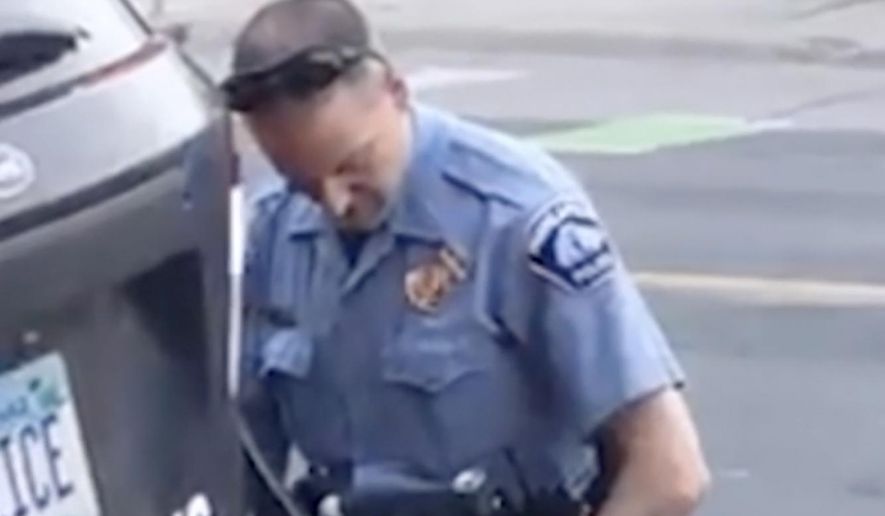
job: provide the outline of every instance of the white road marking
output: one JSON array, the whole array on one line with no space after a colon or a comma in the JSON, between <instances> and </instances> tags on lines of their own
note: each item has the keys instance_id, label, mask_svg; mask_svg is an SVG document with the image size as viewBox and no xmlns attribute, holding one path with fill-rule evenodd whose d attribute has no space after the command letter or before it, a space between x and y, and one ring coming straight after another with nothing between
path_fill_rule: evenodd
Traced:
<instances>
[{"instance_id":1,"label":"white road marking","mask_svg":"<svg viewBox=\"0 0 885 516\"><path fill-rule=\"evenodd\" d=\"M527 75L525 71L502 69L470 68L455 68L432 66L427 66L409 74L407 80L412 89L419 92L435 89L440 89L467 84L503 82L521 79Z\"/></svg>"},{"instance_id":2,"label":"white road marking","mask_svg":"<svg viewBox=\"0 0 885 516\"><path fill-rule=\"evenodd\" d=\"M716 296L734 300L758 304L775 305L866 307L878 307L885 306L885 284L836 282L816 280L728 276L685 273L650 272L639 272L633 275L638 284L646 289L689 292L701 295Z\"/></svg>"}]
</instances>

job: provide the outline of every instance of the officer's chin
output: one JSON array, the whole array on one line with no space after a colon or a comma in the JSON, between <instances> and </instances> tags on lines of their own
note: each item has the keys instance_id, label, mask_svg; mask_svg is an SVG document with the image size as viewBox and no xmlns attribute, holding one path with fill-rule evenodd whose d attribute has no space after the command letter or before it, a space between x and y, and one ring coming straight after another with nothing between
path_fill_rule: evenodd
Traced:
<instances>
[{"instance_id":1,"label":"officer's chin","mask_svg":"<svg viewBox=\"0 0 885 516\"><path fill-rule=\"evenodd\" d=\"M392 211L386 204L370 212L362 213L358 215L356 213L351 217L338 218L335 223L339 231L353 233L367 233L377 231L388 219Z\"/></svg>"},{"instance_id":2,"label":"officer's chin","mask_svg":"<svg viewBox=\"0 0 885 516\"><path fill-rule=\"evenodd\" d=\"M380 215L370 217L366 217L339 219L335 221L336 228L339 232L346 233L369 233L378 229L383 223L384 217Z\"/></svg>"},{"instance_id":3,"label":"officer's chin","mask_svg":"<svg viewBox=\"0 0 885 516\"><path fill-rule=\"evenodd\" d=\"M336 221L335 228L338 233L347 234L352 234L367 233L372 231L371 225L364 224L348 221Z\"/></svg>"}]
</instances>

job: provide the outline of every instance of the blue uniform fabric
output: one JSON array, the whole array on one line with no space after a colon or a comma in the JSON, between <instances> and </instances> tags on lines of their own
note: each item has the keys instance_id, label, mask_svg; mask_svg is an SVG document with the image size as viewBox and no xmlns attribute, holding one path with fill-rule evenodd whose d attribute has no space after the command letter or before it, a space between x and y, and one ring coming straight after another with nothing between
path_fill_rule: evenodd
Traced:
<instances>
[{"instance_id":1,"label":"blue uniform fabric","mask_svg":"<svg viewBox=\"0 0 885 516\"><path fill-rule=\"evenodd\" d=\"M517 443L536 443L546 451L575 489L581 489L594 474L594 461L586 446L588 436L616 410L652 392L682 383L684 375L667 342L626 271L590 200L567 171L541 151L438 110L415 106L413 155L400 196L387 223L366 239L352 267L338 237L321 210L300 194L280 189L263 197L255 208L247 270L247 327L244 343L244 372L272 401L276 417L262 419L261 439L269 453L278 454L286 445L296 445L309 461L316 464L399 465L425 477L446 479L497 449ZM407 291L410 274L438 261L443 250L456 258L463 271L430 309L419 309Z\"/></svg>"}]
</instances>

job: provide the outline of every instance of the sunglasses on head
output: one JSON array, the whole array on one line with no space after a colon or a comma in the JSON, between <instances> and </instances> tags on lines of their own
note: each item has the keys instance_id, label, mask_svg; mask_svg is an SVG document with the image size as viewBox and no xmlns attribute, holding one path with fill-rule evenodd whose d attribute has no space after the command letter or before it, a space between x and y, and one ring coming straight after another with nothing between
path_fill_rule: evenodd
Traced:
<instances>
[{"instance_id":1,"label":"sunglasses on head","mask_svg":"<svg viewBox=\"0 0 885 516\"><path fill-rule=\"evenodd\" d=\"M280 63L266 70L233 76L222 83L221 88L228 108L233 111L245 113L251 111L271 100L283 97L306 98L328 87L348 71L368 57L381 58L373 50L348 47L317 47L300 52Z\"/></svg>"}]
</instances>

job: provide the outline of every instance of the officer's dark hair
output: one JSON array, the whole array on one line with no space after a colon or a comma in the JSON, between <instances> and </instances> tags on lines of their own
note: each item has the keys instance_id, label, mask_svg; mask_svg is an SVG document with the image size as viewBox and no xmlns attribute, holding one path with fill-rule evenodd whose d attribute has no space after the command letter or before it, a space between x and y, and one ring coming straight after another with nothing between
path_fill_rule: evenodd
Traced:
<instances>
[{"instance_id":1,"label":"officer's dark hair","mask_svg":"<svg viewBox=\"0 0 885 516\"><path fill-rule=\"evenodd\" d=\"M372 45L371 31L363 14L348 0L276 0L259 10L250 20L235 41L232 67L233 76L245 75L270 69L299 53L314 47L344 47L360 49L370 49Z\"/></svg>"}]
</instances>

